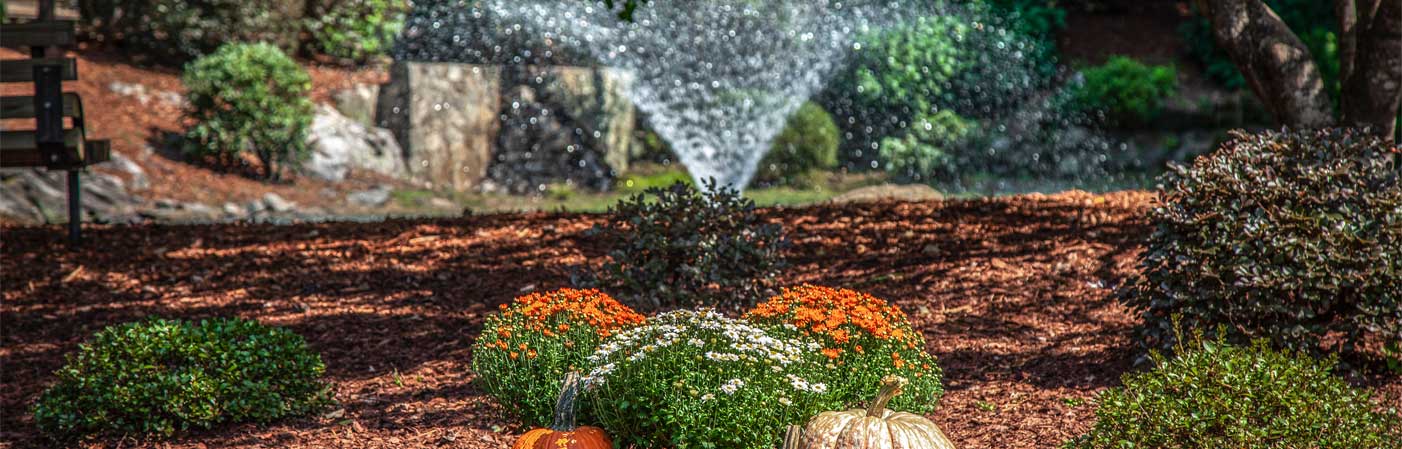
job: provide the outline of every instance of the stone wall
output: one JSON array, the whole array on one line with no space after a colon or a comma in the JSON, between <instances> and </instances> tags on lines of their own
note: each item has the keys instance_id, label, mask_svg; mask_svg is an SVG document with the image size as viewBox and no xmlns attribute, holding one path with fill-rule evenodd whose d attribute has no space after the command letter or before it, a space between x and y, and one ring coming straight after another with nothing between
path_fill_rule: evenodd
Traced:
<instances>
[{"instance_id":1,"label":"stone wall","mask_svg":"<svg viewBox=\"0 0 1402 449\"><path fill-rule=\"evenodd\" d=\"M381 88L376 109L376 123L392 131L403 150L410 176L430 187L448 190L508 190L519 194L542 183L561 182L581 183L590 188L606 188L613 176L626 170L629 157L640 148L633 133L638 113L624 94L628 80L625 74L610 69L562 66L541 67L497 66L444 63L399 62L391 68L391 81Z\"/></svg>"},{"instance_id":2,"label":"stone wall","mask_svg":"<svg viewBox=\"0 0 1402 449\"><path fill-rule=\"evenodd\" d=\"M405 160L410 176L431 188L465 191L477 186L485 176L500 123L498 113L500 106L500 68L464 64L399 62L391 68L391 81L381 89L376 115L379 123L393 132L405 154Z\"/></svg>"}]
</instances>

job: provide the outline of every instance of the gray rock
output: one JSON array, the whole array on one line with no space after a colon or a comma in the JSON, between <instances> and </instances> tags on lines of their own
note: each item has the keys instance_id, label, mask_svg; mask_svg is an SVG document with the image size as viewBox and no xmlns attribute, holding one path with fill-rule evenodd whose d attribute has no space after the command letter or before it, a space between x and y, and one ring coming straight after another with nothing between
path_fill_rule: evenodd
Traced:
<instances>
[{"instance_id":1,"label":"gray rock","mask_svg":"<svg viewBox=\"0 0 1402 449\"><path fill-rule=\"evenodd\" d=\"M182 209L195 214L208 216L212 218L219 216L220 212L208 205L196 202L182 203Z\"/></svg>"},{"instance_id":2,"label":"gray rock","mask_svg":"<svg viewBox=\"0 0 1402 449\"><path fill-rule=\"evenodd\" d=\"M414 179L438 188L467 191L479 184L486 175L500 123L501 70L497 67L442 63L398 62L391 67L389 83L382 88L377 107L377 122L390 129L403 149L409 172Z\"/></svg>"},{"instance_id":3,"label":"gray rock","mask_svg":"<svg viewBox=\"0 0 1402 449\"><path fill-rule=\"evenodd\" d=\"M296 208L296 204L283 198L275 193L269 192L262 197L262 202L266 205L268 210L279 213L289 212Z\"/></svg>"},{"instance_id":4,"label":"gray rock","mask_svg":"<svg viewBox=\"0 0 1402 449\"><path fill-rule=\"evenodd\" d=\"M350 193L347 197L347 201L352 204L358 206L375 208L383 206L390 200L391 190L388 186L380 186L373 189Z\"/></svg>"},{"instance_id":5,"label":"gray rock","mask_svg":"<svg viewBox=\"0 0 1402 449\"><path fill-rule=\"evenodd\" d=\"M891 200L909 202L929 201L942 199L942 195L937 191L929 186L922 184L898 185L888 184L864 187L841 194L831 200L835 203L870 202Z\"/></svg>"},{"instance_id":6,"label":"gray rock","mask_svg":"<svg viewBox=\"0 0 1402 449\"><path fill-rule=\"evenodd\" d=\"M356 122L368 127L376 126L376 109L380 92L380 86L372 84L358 84L350 88L332 93L335 109L341 114Z\"/></svg>"},{"instance_id":7,"label":"gray rock","mask_svg":"<svg viewBox=\"0 0 1402 449\"><path fill-rule=\"evenodd\" d=\"M153 203L157 209L178 209L180 205L176 201L169 199L161 198L163 199L158 199Z\"/></svg>"},{"instance_id":8,"label":"gray rock","mask_svg":"<svg viewBox=\"0 0 1402 449\"><path fill-rule=\"evenodd\" d=\"M246 214L246 210L238 205L234 203L230 202L225 202L222 207L222 209L226 216L234 217L238 217L242 216Z\"/></svg>"},{"instance_id":9,"label":"gray rock","mask_svg":"<svg viewBox=\"0 0 1402 449\"><path fill-rule=\"evenodd\" d=\"M150 186L150 182L143 168L135 162L119 153L113 153L109 166L127 175L131 181L130 186L132 190L147 190Z\"/></svg>"},{"instance_id":10,"label":"gray rock","mask_svg":"<svg viewBox=\"0 0 1402 449\"><path fill-rule=\"evenodd\" d=\"M434 197L429 200L429 205L434 208L441 209L453 209L459 206L453 201L437 197Z\"/></svg>"},{"instance_id":11,"label":"gray rock","mask_svg":"<svg viewBox=\"0 0 1402 449\"><path fill-rule=\"evenodd\" d=\"M66 223L68 216L67 172L36 169L0 169L0 216L26 223ZM81 212L85 220L114 221L127 221L122 218L132 215L142 200L128 193L125 182L115 175L93 171L80 174L82 193Z\"/></svg>"},{"instance_id":12,"label":"gray rock","mask_svg":"<svg viewBox=\"0 0 1402 449\"><path fill-rule=\"evenodd\" d=\"M318 108L307 138L312 154L303 168L308 174L321 179L334 182L342 181L352 170L363 169L398 178L407 178L408 171L402 158L402 152L392 133L385 129L369 127L345 117L331 107L323 105Z\"/></svg>"}]
</instances>

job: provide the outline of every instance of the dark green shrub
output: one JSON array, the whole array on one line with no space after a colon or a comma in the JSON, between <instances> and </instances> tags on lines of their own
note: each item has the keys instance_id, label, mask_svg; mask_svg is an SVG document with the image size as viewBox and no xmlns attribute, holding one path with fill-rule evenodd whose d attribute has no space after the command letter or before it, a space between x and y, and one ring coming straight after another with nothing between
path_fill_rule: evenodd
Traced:
<instances>
[{"instance_id":1,"label":"dark green shrub","mask_svg":"<svg viewBox=\"0 0 1402 449\"><path fill-rule=\"evenodd\" d=\"M1297 35L1310 51L1321 72L1331 96L1337 98L1339 91L1340 63L1337 44L1337 29L1338 23L1332 2L1312 0L1266 0L1266 2ZM1205 73L1209 78L1230 89L1238 89L1246 87L1243 76L1224 51L1217 47L1206 18L1197 16L1181 25L1179 29L1186 51L1191 58L1202 64Z\"/></svg>"},{"instance_id":2,"label":"dark green shrub","mask_svg":"<svg viewBox=\"0 0 1402 449\"><path fill-rule=\"evenodd\" d=\"M56 372L57 382L40 396L34 408L34 420L40 429L56 439L67 440L92 435L169 435L189 429L204 429L220 423L261 422L310 413L329 403L329 387L319 379L325 369L319 355L307 348L302 338L288 330L241 319L220 319L195 322L152 319L140 322L107 327L80 346L77 353L69 355L67 364Z\"/></svg>"},{"instance_id":3,"label":"dark green shrub","mask_svg":"<svg viewBox=\"0 0 1402 449\"><path fill-rule=\"evenodd\" d=\"M1065 95L1067 111L1103 116L1103 120L1108 125L1133 127L1146 125L1162 112L1164 99L1175 94L1177 87L1176 70L1170 66L1149 66L1128 57L1112 56L1105 64L1082 70L1083 82L1069 88Z\"/></svg>"},{"instance_id":4,"label":"dark green shrub","mask_svg":"<svg viewBox=\"0 0 1402 449\"><path fill-rule=\"evenodd\" d=\"M771 149L762 160L756 178L756 182L770 184L802 184L814 172L832 169L837 165L837 151L839 143L839 131L831 116L821 106L808 101L789 118L786 129L774 139Z\"/></svg>"},{"instance_id":5,"label":"dark green shrub","mask_svg":"<svg viewBox=\"0 0 1402 449\"><path fill-rule=\"evenodd\" d=\"M268 42L288 51L297 49L306 0L79 0L80 10L90 30L103 38L122 45L129 53L162 64L179 64L213 52L226 43Z\"/></svg>"},{"instance_id":6,"label":"dark green shrub","mask_svg":"<svg viewBox=\"0 0 1402 449\"><path fill-rule=\"evenodd\" d=\"M183 78L188 93L189 109L187 113L193 124L186 134L186 152L199 157L212 157L225 165L234 164L242 152L251 152L261 161L267 178L276 179L284 166L297 167L308 153L305 137L313 116L313 103L306 97L312 82L305 70L276 47L268 44L229 44L210 56L198 59L187 66Z\"/></svg>"},{"instance_id":7,"label":"dark green shrub","mask_svg":"<svg viewBox=\"0 0 1402 449\"><path fill-rule=\"evenodd\" d=\"M944 110L937 113L927 115L915 121L904 136L900 138L887 138L882 141L879 152L879 159L885 170L901 179L918 181L938 179L941 175L950 174L955 151L975 135L978 130L978 123L964 118L949 110Z\"/></svg>"},{"instance_id":8,"label":"dark green shrub","mask_svg":"<svg viewBox=\"0 0 1402 449\"><path fill-rule=\"evenodd\" d=\"M1402 448L1402 420L1395 409L1380 412L1366 391L1354 389L1341 379L1332 375L1334 360L1318 361L1306 355L1273 351L1262 341L1252 347L1238 347L1221 340L1197 343L1169 361L1156 356L1156 368L1148 372L1124 376L1122 388L1109 389L1098 397L1097 424L1086 434L1063 447L1075 449L1161 448L1165 449L1216 448L1252 449L1301 448Z\"/></svg>"},{"instance_id":9,"label":"dark green shrub","mask_svg":"<svg viewBox=\"0 0 1402 449\"><path fill-rule=\"evenodd\" d=\"M784 243L781 226L767 222L757 215L753 201L742 197L735 191L707 181L703 192L681 182L666 188L655 188L623 200L611 207L608 221L590 231L613 246L601 271L580 281L588 285L598 285L617 293L620 301L640 309L652 309L699 305L735 308L751 305L767 294L784 262L780 251Z\"/></svg>"},{"instance_id":10,"label":"dark green shrub","mask_svg":"<svg viewBox=\"0 0 1402 449\"><path fill-rule=\"evenodd\" d=\"M407 0L311 0L306 26L309 36L306 46L310 51L349 61L361 62L388 54L404 25L405 15L408 10Z\"/></svg>"},{"instance_id":11,"label":"dark green shrub","mask_svg":"<svg viewBox=\"0 0 1402 449\"><path fill-rule=\"evenodd\" d=\"M1313 352L1321 350L1322 337L1329 333L1339 350L1349 350L1371 335L1390 342L1402 338L1402 187L1397 150L1366 133L1337 129L1301 132L1238 133L1217 151L1201 157L1190 167L1176 167L1161 178L1160 206L1150 213L1156 227L1139 262L1144 276L1128 285L1120 297L1144 319L1136 333L1149 347L1170 348L1175 344L1170 318L1178 314L1188 328L1225 330L1227 339L1240 343L1259 336L1283 347Z\"/></svg>"}]
</instances>

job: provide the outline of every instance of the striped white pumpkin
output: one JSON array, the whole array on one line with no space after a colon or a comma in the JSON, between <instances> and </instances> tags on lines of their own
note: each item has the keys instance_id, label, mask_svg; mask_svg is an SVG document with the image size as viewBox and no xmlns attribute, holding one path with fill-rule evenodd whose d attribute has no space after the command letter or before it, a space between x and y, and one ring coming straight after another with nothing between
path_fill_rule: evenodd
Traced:
<instances>
[{"instance_id":1,"label":"striped white pumpkin","mask_svg":"<svg viewBox=\"0 0 1402 449\"><path fill-rule=\"evenodd\" d=\"M868 409L823 412L813 418L800 430L799 426L791 426L785 440L784 449L955 449L954 445L933 422L919 415L903 412L895 412L885 408L886 404L899 393L906 380L895 376L887 376L876 399Z\"/></svg>"}]
</instances>

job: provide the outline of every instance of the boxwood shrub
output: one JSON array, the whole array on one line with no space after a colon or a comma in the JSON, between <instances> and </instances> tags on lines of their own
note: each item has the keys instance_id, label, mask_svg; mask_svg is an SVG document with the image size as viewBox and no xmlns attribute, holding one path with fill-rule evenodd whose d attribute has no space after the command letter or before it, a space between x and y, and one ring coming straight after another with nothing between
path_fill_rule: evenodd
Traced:
<instances>
[{"instance_id":1,"label":"boxwood shrub","mask_svg":"<svg viewBox=\"0 0 1402 449\"><path fill-rule=\"evenodd\" d=\"M1120 297L1144 319L1137 333L1146 346L1170 348L1175 344L1170 317L1180 315L1184 326L1212 331L1220 326L1229 340L1240 343L1260 336L1281 347L1312 351L1353 349L1369 338L1395 342L1402 338L1402 188L1399 149L1363 132L1343 129L1289 132L1235 133L1233 139L1188 167L1177 167L1161 178L1160 204L1150 213L1156 227L1139 262L1144 275L1127 286Z\"/></svg>"},{"instance_id":2,"label":"boxwood shrub","mask_svg":"<svg viewBox=\"0 0 1402 449\"><path fill-rule=\"evenodd\" d=\"M309 51L351 62L361 62L388 54L404 26L405 16L409 8L408 0L310 0L308 7L309 14L304 24L309 38L305 44Z\"/></svg>"},{"instance_id":3,"label":"boxwood shrub","mask_svg":"<svg viewBox=\"0 0 1402 449\"><path fill-rule=\"evenodd\" d=\"M779 270L785 265L781 250L785 243L780 225L767 222L756 213L754 201L743 197L736 191L707 181L701 190L680 182L665 188L653 188L620 201L610 209L607 221L589 232L612 245L607 260L599 271L577 277L577 282L586 286L597 286L616 293L621 301L640 310L705 305L735 310L753 304L770 292Z\"/></svg>"},{"instance_id":4,"label":"boxwood shrub","mask_svg":"<svg viewBox=\"0 0 1402 449\"><path fill-rule=\"evenodd\" d=\"M194 156L214 158L220 165L229 166L240 162L239 156L245 152L254 154L262 164L265 178L278 178L285 166L296 167L309 154L305 136L313 116L313 105L307 95L311 87L311 79L305 70L274 45L261 44L228 44L209 56L198 59L187 66L183 78L190 104L187 114L192 126L186 133L186 152Z\"/></svg>"},{"instance_id":5,"label":"boxwood shrub","mask_svg":"<svg viewBox=\"0 0 1402 449\"><path fill-rule=\"evenodd\" d=\"M1195 343L1172 359L1155 358L1157 366L1152 371L1124 376L1122 388L1109 389L1098 397L1097 422L1089 432L1063 446L1075 449L1159 448L1166 449L1212 448L1257 449L1298 448L1402 448L1402 419L1395 408L1384 410L1370 399L1368 392L1353 388L1331 373L1335 360L1318 361L1302 353L1277 352L1261 341L1249 347L1233 346L1220 339Z\"/></svg>"},{"instance_id":6,"label":"boxwood shrub","mask_svg":"<svg viewBox=\"0 0 1402 449\"><path fill-rule=\"evenodd\" d=\"M81 346L56 373L57 381L41 395L33 409L35 422L42 431L60 441L95 435L141 435L168 436L184 430L208 428L220 423L263 422L312 412L329 403L329 386L320 380L325 367L319 355L309 349L302 338L291 331L242 319L216 319L197 322L157 319L106 327Z\"/></svg>"}]
</instances>

